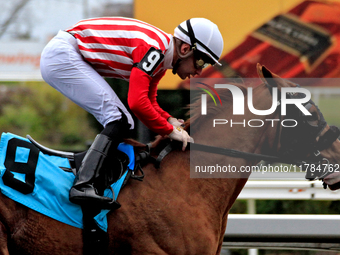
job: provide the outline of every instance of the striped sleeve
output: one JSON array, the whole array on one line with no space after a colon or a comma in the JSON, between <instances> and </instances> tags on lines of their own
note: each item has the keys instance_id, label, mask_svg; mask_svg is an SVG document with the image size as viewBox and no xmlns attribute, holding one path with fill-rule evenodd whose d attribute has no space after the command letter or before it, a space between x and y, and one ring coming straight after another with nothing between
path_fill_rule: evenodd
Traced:
<instances>
[{"instance_id":1,"label":"striped sleeve","mask_svg":"<svg viewBox=\"0 0 340 255\"><path fill-rule=\"evenodd\" d=\"M144 22L138 20L125 18L99 18L80 21L74 26L66 30L76 37L81 53L93 66L101 75L111 77L121 76L124 80L129 80L133 64L141 59L141 55L147 51L144 50L153 47L163 52L168 49L171 38L168 34L153 26Z\"/></svg>"}]
</instances>

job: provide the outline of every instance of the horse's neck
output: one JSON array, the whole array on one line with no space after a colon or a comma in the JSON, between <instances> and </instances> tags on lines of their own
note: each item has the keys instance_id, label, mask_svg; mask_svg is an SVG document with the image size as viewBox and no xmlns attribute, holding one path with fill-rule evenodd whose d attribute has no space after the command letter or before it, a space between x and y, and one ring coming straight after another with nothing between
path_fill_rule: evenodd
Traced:
<instances>
[{"instance_id":1,"label":"horse's neck","mask_svg":"<svg viewBox=\"0 0 340 255\"><path fill-rule=\"evenodd\" d=\"M262 127L252 127L246 124L249 119L265 119L265 116L256 116L246 109L245 114L241 116L233 115L231 105L232 101L227 101L223 103L223 109L209 108L212 114L205 116L199 116L190 128L190 132L196 143L224 148L228 148L251 153L261 153L265 144L267 149L272 149L275 144L269 144L269 141L275 141L275 137L277 130L277 121L272 128L268 122ZM216 212L227 213L246 183L250 173L245 173L239 174L230 172L220 177L216 175L217 178L201 179L194 179L189 182L197 192L198 196L202 197L210 206ZM233 158L215 154L199 153L193 156L195 152L191 151L191 160L198 166L220 165L221 166L234 166L239 169L243 166L254 165L256 162L240 158ZM269 91L266 87L261 87L254 94L254 102L257 109L265 110L271 108L271 101L263 98L272 98ZM228 120L228 123L213 126L213 118L221 121ZM269 118L273 118L279 113L275 113ZM232 118L234 122L233 126L230 122ZM245 123L244 125L239 123Z\"/></svg>"},{"instance_id":2,"label":"horse's neck","mask_svg":"<svg viewBox=\"0 0 340 255\"><path fill-rule=\"evenodd\" d=\"M338 139L336 139L330 147L326 149L321 152L321 155L326 158L331 162L329 163L335 163L340 164L340 140Z\"/></svg>"},{"instance_id":3,"label":"horse's neck","mask_svg":"<svg viewBox=\"0 0 340 255\"><path fill-rule=\"evenodd\" d=\"M190 184L197 187L197 192L196 196L200 196L209 205L211 212L220 212L222 216L226 215L235 201L248 179L250 173L241 173L227 172L229 173L214 174L214 178L207 178L197 179ZM260 148L264 142L263 135L263 130L252 128L246 128L245 132L239 128L228 128L225 126L215 127L216 136L211 137L202 124L202 130L195 134L195 142L202 144L224 148L234 149L245 152L258 153L260 152ZM204 153L195 151L191 151L191 156L196 166L231 166L238 170L243 166L252 165L256 163L242 158L232 158L221 155Z\"/></svg>"}]
</instances>

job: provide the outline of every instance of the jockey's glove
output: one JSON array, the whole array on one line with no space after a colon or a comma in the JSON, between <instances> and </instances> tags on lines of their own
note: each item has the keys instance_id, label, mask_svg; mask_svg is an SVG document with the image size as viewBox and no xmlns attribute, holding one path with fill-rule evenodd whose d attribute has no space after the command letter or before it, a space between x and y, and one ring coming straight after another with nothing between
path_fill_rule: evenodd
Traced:
<instances>
[{"instance_id":1,"label":"jockey's glove","mask_svg":"<svg viewBox=\"0 0 340 255\"><path fill-rule=\"evenodd\" d=\"M169 134L169 138L173 140L175 140L183 142L183 145L182 150L184 151L186 147L188 142L194 142L193 138L189 136L189 135L183 128L178 126L174 126L173 129L173 131Z\"/></svg>"},{"instance_id":2,"label":"jockey's glove","mask_svg":"<svg viewBox=\"0 0 340 255\"><path fill-rule=\"evenodd\" d=\"M168 122L172 125L176 127L178 126L180 127L184 124L184 120L182 119L178 119L173 117L169 117L168 120Z\"/></svg>"},{"instance_id":3,"label":"jockey's glove","mask_svg":"<svg viewBox=\"0 0 340 255\"><path fill-rule=\"evenodd\" d=\"M333 185L339 182L340 182L340 173L333 173L329 175L328 175L323 179L326 184L329 185Z\"/></svg>"}]
</instances>

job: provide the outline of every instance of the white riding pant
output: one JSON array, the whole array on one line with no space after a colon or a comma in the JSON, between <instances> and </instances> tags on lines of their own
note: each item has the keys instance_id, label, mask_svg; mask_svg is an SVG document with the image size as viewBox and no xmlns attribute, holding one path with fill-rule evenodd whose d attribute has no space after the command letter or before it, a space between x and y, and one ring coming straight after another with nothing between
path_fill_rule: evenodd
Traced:
<instances>
[{"instance_id":1,"label":"white riding pant","mask_svg":"<svg viewBox=\"0 0 340 255\"><path fill-rule=\"evenodd\" d=\"M105 127L109 123L121 119L122 115L119 109L125 114L132 129L134 128L134 122L132 117L127 109L107 82L85 61L80 52L75 38L70 34L64 31L60 31L46 46L42 52L40 66L43 79L51 86L60 92L68 98L91 114Z\"/></svg>"}]
</instances>

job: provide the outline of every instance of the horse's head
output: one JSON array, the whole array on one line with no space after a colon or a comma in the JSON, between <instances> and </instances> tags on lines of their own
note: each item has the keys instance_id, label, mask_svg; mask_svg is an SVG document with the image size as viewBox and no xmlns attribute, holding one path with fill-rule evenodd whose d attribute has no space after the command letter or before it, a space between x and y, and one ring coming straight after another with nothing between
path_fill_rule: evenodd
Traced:
<instances>
[{"instance_id":1,"label":"horse's head","mask_svg":"<svg viewBox=\"0 0 340 255\"><path fill-rule=\"evenodd\" d=\"M299 100L306 97L305 93L300 92L304 88L297 88L300 86L288 80L284 79L273 73L263 66L258 63L257 68L259 77L263 83L252 90L252 95L248 94L249 90L247 80L245 85L238 83L232 85L238 88L240 94L244 95L244 112L236 115L234 110L243 105L234 103L241 98L236 94L237 90L217 90L223 103L217 108L216 103L211 100L207 102L207 116L202 116L201 111L201 102L199 101L192 105L192 109L194 113L193 121L194 127L191 131L202 130L199 136L205 137L225 133L232 134L239 137L244 137L249 140L248 133L252 133L258 136L265 134L272 133L266 139L274 140L268 148L273 152L278 150L281 155L293 156L305 156L311 152L311 149L327 126L327 124L321 112L312 100L306 100L298 109L299 103L283 105L287 112L281 113L281 94L284 94L287 99ZM282 88L294 88L294 93L281 93ZM273 109L267 113L263 113L269 109ZM224 141L216 141L222 145ZM252 78L249 83L255 83ZM303 107L305 111L305 113L299 108ZM212 142L212 139L204 139ZM275 119L275 121L270 122L271 119ZM220 131L212 132L215 129ZM200 138L195 136L195 140Z\"/></svg>"},{"instance_id":2,"label":"horse's head","mask_svg":"<svg viewBox=\"0 0 340 255\"><path fill-rule=\"evenodd\" d=\"M292 128L283 126L280 135L280 147L279 151L282 156L296 158L309 158L313 157L332 143L336 138L338 134L338 130L334 127L329 128L321 112L312 100L308 100L307 102L303 103L303 107L311 114L309 115L305 114L294 104L287 105L286 110L286 116L282 116L282 118L294 120L296 125ZM284 79L273 73L265 67L259 64L258 63L257 68L258 75L267 86L270 91L275 87L278 88L280 95L282 88L293 87L301 87L298 85L288 80ZM299 92L287 94L287 98L292 99L299 99L307 97L302 93ZM325 135L328 130L328 136L323 136Z\"/></svg>"},{"instance_id":3,"label":"horse's head","mask_svg":"<svg viewBox=\"0 0 340 255\"><path fill-rule=\"evenodd\" d=\"M202 94L200 98L205 100L205 106L199 99L191 105L190 133L194 138L196 143L200 143L222 148L229 148L239 151L258 154L267 154L275 158L276 162L286 162L295 163L303 161L314 162L320 162L319 152L331 146L338 135L338 129L329 127L319 109L310 98L310 92L296 84L273 73L258 63L257 70L262 83L254 88L248 87L249 84L229 83L225 81L214 81L214 88L221 88L220 90L216 89L215 94L220 96L221 105L217 104L213 97ZM226 159L236 165L247 164L257 164L254 158L245 156L243 160L232 158ZM205 158L198 155L195 159L200 162L225 161L221 156L211 156ZM202 114L202 109L206 111L206 115Z\"/></svg>"}]
</instances>

